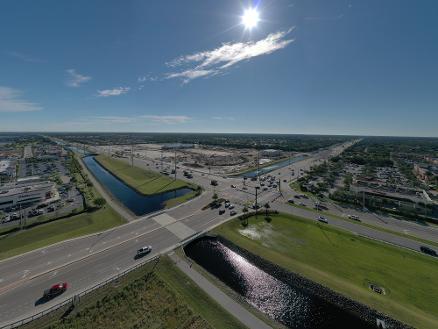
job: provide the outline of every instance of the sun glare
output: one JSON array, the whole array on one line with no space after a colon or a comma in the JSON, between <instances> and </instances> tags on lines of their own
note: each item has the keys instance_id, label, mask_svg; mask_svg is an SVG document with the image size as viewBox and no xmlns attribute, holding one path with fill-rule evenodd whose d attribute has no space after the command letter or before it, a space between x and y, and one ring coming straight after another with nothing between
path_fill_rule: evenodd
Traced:
<instances>
[{"instance_id":1,"label":"sun glare","mask_svg":"<svg viewBox=\"0 0 438 329\"><path fill-rule=\"evenodd\" d=\"M257 26L258 23L260 19L259 16L259 14L256 8L249 8L245 10L241 18L242 19L242 23L245 27L247 29L251 29Z\"/></svg>"}]
</instances>

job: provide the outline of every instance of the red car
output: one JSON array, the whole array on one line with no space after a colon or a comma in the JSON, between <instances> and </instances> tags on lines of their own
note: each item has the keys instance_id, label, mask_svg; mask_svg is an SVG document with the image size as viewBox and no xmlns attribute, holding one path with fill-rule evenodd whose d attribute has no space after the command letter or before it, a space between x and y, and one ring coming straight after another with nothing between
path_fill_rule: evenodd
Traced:
<instances>
[{"instance_id":1,"label":"red car","mask_svg":"<svg viewBox=\"0 0 438 329\"><path fill-rule=\"evenodd\" d=\"M60 295L67 290L68 285L67 282L62 282L64 283L59 283L52 286L51 288L44 291L44 298L53 298L59 295Z\"/></svg>"}]
</instances>

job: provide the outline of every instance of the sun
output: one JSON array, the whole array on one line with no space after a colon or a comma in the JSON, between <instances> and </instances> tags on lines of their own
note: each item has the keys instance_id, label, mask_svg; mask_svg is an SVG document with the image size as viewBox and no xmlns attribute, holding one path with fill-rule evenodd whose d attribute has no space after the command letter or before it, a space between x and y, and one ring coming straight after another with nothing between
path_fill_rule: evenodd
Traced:
<instances>
[{"instance_id":1,"label":"sun","mask_svg":"<svg viewBox=\"0 0 438 329\"><path fill-rule=\"evenodd\" d=\"M258 22L260 21L259 14L259 13L256 8L250 8L246 9L241 17L241 21L243 25L244 25L246 29L251 29L257 26Z\"/></svg>"}]
</instances>

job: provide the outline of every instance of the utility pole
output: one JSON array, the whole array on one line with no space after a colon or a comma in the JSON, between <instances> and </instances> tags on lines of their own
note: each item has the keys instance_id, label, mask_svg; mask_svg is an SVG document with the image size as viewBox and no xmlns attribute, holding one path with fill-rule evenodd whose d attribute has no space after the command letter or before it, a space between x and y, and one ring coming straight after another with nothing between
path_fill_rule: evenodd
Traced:
<instances>
[{"instance_id":1,"label":"utility pole","mask_svg":"<svg viewBox=\"0 0 438 329\"><path fill-rule=\"evenodd\" d=\"M175 148L174 157L174 179L176 182L177 177L176 179L177 175L177 159L176 154L176 150Z\"/></svg>"},{"instance_id":2,"label":"utility pole","mask_svg":"<svg viewBox=\"0 0 438 329\"><path fill-rule=\"evenodd\" d=\"M365 210L365 191L362 191L363 203L363 210Z\"/></svg>"},{"instance_id":3,"label":"utility pole","mask_svg":"<svg viewBox=\"0 0 438 329\"><path fill-rule=\"evenodd\" d=\"M256 219L258 216L258 191L259 187L257 185L255 188L255 203Z\"/></svg>"},{"instance_id":4,"label":"utility pole","mask_svg":"<svg viewBox=\"0 0 438 329\"><path fill-rule=\"evenodd\" d=\"M257 149L257 179L259 179L260 161L259 156L259 149Z\"/></svg>"}]
</instances>

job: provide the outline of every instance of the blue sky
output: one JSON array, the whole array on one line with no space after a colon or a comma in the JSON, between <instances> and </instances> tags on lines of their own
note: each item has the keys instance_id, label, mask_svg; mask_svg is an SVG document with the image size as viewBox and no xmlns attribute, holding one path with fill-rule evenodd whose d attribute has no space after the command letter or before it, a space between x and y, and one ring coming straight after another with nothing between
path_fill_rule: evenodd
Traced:
<instances>
[{"instance_id":1,"label":"blue sky","mask_svg":"<svg viewBox=\"0 0 438 329\"><path fill-rule=\"evenodd\" d=\"M383 135L438 136L438 3L433 0L414 1L404 0L319 0L274 0L266 1L210 0L186 1L152 0L113 1L3 0L0 7L0 131L112 131L239 132ZM255 28L248 30L240 23L244 9L256 5L261 19Z\"/></svg>"}]
</instances>

